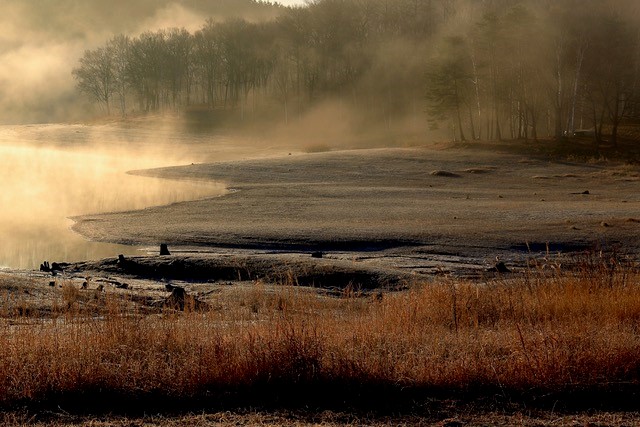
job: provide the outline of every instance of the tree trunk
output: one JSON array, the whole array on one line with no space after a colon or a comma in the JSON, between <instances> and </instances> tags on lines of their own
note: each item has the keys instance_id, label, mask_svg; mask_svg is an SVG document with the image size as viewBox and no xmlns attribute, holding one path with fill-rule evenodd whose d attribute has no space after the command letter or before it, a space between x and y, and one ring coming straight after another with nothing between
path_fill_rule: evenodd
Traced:
<instances>
[{"instance_id":1,"label":"tree trunk","mask_svg":"<svg viewBox=\"0 0 640 427\"><path fill-rule=\"evenodd\" d=\"M563 137L562 120L562 110L563 84L561 63L562 53L562 41L558 41L556 48L556 89L554 110L555 116L555 120L554 135L556 139L560 139Z\"/></svg>"},{"instance_id":2,"label":"tree trunk","mask_svg":"<svg viewBox=\"0 0 640 427\"><path fill-rule=\"evenodd\" d=\"M477 65L475 57L475 54L472 54L471 57L473 72L473 82L475 94L475 98L478 117L478 121L480 128L482 123L482 113L480 97L479 82L478 78ZM478 139L482 139L481 133L481 129L479 129L479 133L477 137Z\"/></svg>"},{"instance_id":3,"label":"tree trunk","mask_svg":"<svg viewBox=\"0 0 640 427\"><path fill-rule=\"evenodd\" d=\"M456 110L457 114L458 126L459 130L460 138L462 142L465 142L466 140L463 130L461 114L460 107L460 102L458 88L458 83L456 79L454 82L455 94Z\"/></svg>"},{"instance_id":4,"label":"tree trunk","mask_svg":"<svg viewBox=\"0 0 640 427\"><path fill-rule=\"evenodd\" d=\"M531 108L531 126L532 130L531 131L531 135L534 141L538 142L537 131L537 118L536 113L534 108Z\"/></svg>"},{"instance_id":5,"label":"tree trunk","mask_svg":"<svg viewBox=\"0 0 640 427\"><path fill-rule=\"evenodd\" d=\"M617 148L617 139L618 129L620 121L620 111L621 97L617 91L616 96L614 100L615 105L612 113L611 114L612 132L610 141L614 148Z\"/></svg>"},{"instance_id":6,"label":"tree trunk","mask_svg":"<svg viewBox=\"0 0 640 427\"><path fill-rule=\"evenodd\" d=\"M471 137L474 142L477 139L475 129L474 121L473 117L474 115L473 108L470 107L469 110L470 125Z\"/></svg>"},{"instance_id":7,"label":"tree trunk","mask_svg":"<svg viewBox=\"0 0 640 427\"><path fill-rule=\"evenodd\" d=\"M577 101L579 84L581 75L582 66L587 47L585 42L581 40L581 44L578 49L576 63L576 68L575 79L573 89L571 107L571 111L567 128L571 135L572 135L575 130L575 120Z\"/></svg>"}]
</instances>

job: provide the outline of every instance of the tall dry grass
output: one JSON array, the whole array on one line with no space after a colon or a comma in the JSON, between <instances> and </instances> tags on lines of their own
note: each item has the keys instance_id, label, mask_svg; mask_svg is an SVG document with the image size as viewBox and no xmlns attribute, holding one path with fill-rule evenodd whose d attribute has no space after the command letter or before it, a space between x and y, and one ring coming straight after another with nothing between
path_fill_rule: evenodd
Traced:
<instances>
[{"instance_id":1,"label":"tall dry grass","mask_svg":"<svg viewBox=\"0 0 640 427\"><path fill-rule=\"evenodd\" d=\"M447 279L416 287L406 292L387 294L381 299L354 298L330 299L292 288L275 291L259 283L254 289L212 304L213 309L206 313L165 313L149 315L129 311L120 299L106 296L100 316L70 308L64 315L30 325L4 323L0 330L0 404L9 405L29 399L40 401L67 394L102 392L134 396L147 395L186 398L222 393L266 390L276 394L287 389L338 392L354 387L379 386L387 390L452 390L487 389L508 392L608 389L619 384L637 384L640 379L640 282L637 267L587 259L577 268L567 271L536 268L514 277L475 282Z\"/></svg>"}]
</instances>

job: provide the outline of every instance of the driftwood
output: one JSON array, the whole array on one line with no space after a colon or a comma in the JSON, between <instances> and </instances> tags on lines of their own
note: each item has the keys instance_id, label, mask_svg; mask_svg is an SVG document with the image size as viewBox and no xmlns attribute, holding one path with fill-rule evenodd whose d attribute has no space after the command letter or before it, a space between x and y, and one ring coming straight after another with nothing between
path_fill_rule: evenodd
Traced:
<instances>
[{"instance_id":1,"label":"driftwood","mask_svg":"<svg viewBox=\"0 0 640 427\"><path fill-rule=\"evenodd\" d=\"M54 272L63 272L65 268L69 266L69 264L67 263L58 263L54 262L50 264L49 263L48 261L44 261L40 266L40 271L53 273Z\"/></svg>"},{"instance_id":2,"label":"driftwood","mask_svg":"<svg viewBox=\"0 0 640 427\"><path fill-rule=\"evenodd\" d=\"M51 270L54 271L58 271L62 272L68 265L68 263L59 263L53 262L51 265Z\"/></svg>"},{"instance_id":3,"label":"driftwood","mask_svg":"<svg viewBox=\"0 0 640 427\"><path fill-rule=\"evenodd\" d=\"M126 283L120 282L116 280L100 278L95 280L98 282L101 282L110 284L114 286L119 289L128 289L129 285Z\"/></svg>"}]
</instances>

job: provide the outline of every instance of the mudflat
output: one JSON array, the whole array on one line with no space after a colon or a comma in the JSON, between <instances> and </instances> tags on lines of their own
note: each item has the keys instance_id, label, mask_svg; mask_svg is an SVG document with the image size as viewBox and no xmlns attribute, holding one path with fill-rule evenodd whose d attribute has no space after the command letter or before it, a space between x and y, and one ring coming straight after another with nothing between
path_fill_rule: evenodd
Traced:
<instances>
[{"instance_id":1,"label":"mudflat","mask_svg":"<svg viewBox=\"0 0 640 427\"><path fill-rule=\"evenodd\" d=\"M164 242L175 248L214 252L220 248L228 250L329 251L339 256L363 260L424 273L440 269L483 268L498 256L510 262L517 262L532 253L600 249L616 249L633 252L637 249L640 230L640 166L622 163L574 162L551 160L538 157L448 146L437 147L366 149L288 155L277 158L197 164L132 172L142 175L181 180L210 180L224 182L228 190L224 196L138 210L75 217L74 230L93 240L130 244L154 245Z\"/></svg>"}]
</instances>

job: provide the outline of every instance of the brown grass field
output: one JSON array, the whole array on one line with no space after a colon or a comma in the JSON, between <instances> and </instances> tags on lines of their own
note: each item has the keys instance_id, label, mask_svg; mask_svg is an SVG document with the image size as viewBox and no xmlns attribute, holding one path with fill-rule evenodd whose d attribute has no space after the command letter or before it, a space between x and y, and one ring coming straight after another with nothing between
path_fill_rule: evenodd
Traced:
<instances>
[{"instance_id":1,"label":"brown grass field","mask_svg":"<svg viewBox=\"0 0 640 427\"><path fill-rule=\"evenodd\" d=\"M637 266L612 255L596 253L561 261L535 262L521 274L471 282L446 277L404 291L367 295L347 291L340 297L325 297L301 287L256 284L223 297L206 312L144 311L124 294L80 292L74 283L65 283L46 312L28 299L37 287L27 278L7 275L0 278L3 299L0 332L0 404L6 410L5 425L21 425L31 413L93 413L150 414L237 408L312 408L368 415L376 419L393 414L414 414L427 423L452 414L464 418L468 405L485 409L474 414L500 409L502 414L536 409L560 413L579 411L623 411L626 420L635 408L640 376L640 276ZM269 425L264 415L254 425ZM615 425L613 417L602 425Z\"/></svg>"}]
</instances>

